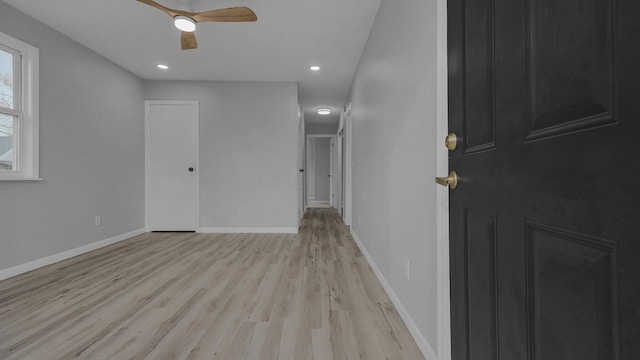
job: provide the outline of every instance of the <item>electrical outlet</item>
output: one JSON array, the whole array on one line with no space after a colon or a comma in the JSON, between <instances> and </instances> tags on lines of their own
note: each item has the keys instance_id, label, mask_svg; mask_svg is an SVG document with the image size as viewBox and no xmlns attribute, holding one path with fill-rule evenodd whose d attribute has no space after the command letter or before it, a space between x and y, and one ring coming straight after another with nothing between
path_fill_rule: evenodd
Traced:
<instances>
[{"instance_id":1,"label":"electrical outlet","mask_svg":"<svg viewBox=\"0 0 640 360\"><path fill-rule=\"evenodd\" d=\"M405 258L404 261L404 274L407 280L410 280L410 260L407 258Z\"/></svg>"},{"instance_id":2,"label":"electrical outlet","mask_svg":"<svg viewBox=\"0 0 640 360\"><path fill-rule=\"evenodd\" d=\"M95 216L95 225L98 226L101 224L101 220L100 216Z\"/></svg>"}]
</instances>

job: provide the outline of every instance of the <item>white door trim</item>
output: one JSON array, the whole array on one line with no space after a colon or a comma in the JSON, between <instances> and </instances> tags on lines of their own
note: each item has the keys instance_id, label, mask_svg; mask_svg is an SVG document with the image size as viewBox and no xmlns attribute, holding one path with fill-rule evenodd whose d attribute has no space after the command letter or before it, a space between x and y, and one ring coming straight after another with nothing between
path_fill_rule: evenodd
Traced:
<instances>
[{"instance_id":1,"label":"white door trim","mask_svg":"<svg viewBox=\"0 0 640 360\"><path fill-rule=\"evenodd\" d=\"M145 116L144 120L145 132L145 229L148 233L150 230L149 217L149 162L150 158L149 145L149 124L150 106L155 105L195 105L196 109L196 116L197 128L199 129L199 118L199 101L188 101L166 100L145 100ZM199 130L196 138L196 155L195 174L196 178L195 201L196 227L192 230L196 231L199 227L199 220L200 216L199 211L199 176L200 172L199 157Z\"/></svg>"},{"instance_id":2,"label":"white door trim","mask_svg":"<svg viewBox=\"0 0 640 360\"><path fill-rule=\"evenodd\" d=\"M451 329L449 247L449 193L444 188L440 188L435 184L431 185L438 187L436 203L437 264L437 301L438 317L437 321L438 337L438 360L451 360ZM435 135L436 173L440 176L449 172L448 165L448 151L443 144L448 132L448 65L447 16L447 0L437 0L437 88L436 131Z\"/></svg>"}]
</instances>

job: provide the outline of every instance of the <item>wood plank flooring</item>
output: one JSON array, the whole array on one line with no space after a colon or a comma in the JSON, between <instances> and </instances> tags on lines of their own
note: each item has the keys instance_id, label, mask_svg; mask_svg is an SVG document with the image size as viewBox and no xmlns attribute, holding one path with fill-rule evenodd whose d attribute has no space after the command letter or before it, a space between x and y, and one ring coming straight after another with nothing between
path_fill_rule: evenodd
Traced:
<instances>
[{"instance_id":1,"label":"wood plank flooring","mask_svg":"<svg viewBox=\"0 0 640 360\"><path fill-rule=\"evenodd\" d=\"M150 233L13 278L0 282L0 359L238 359L284 359L288 360L325 359L424 359L397 312L335 211L331 209L312 209L306 214L299 234L228 234Z\"/></svg>"}]
</instances>

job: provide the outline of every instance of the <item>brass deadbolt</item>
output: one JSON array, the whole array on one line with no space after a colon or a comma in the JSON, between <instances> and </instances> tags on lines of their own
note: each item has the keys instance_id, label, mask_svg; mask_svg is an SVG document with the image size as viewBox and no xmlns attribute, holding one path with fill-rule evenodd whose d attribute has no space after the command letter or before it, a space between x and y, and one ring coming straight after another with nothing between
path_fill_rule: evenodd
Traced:
<instances>
[{"instance_id":1,"label":"brass deadbolt","mask_svg":"<svg viewBox=\"0 0 640 360\"><path fill-rule=\"evenodd\" d=\"M454 151L457 147L457 137L456 133L451 133L446 136L445 144L446 148L450 150L450 151Z\"/></svg>"}]
</instances>

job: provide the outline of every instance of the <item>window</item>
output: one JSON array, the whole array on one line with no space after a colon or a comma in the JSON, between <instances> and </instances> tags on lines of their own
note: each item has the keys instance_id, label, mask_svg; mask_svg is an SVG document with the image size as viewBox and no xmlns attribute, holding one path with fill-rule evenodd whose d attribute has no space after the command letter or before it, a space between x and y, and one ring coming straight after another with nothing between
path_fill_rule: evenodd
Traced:
<instances>
[{"instance_id":1,"label":"window","mask_svg":"<svg viewBox=\"0 0 640 360\"><path fill-rule=\"evenodd\" d=\"M38 178L38 64L39 53L38 49L0 32L0 180L34 180Z\"/></svg>"}]
</instances>

